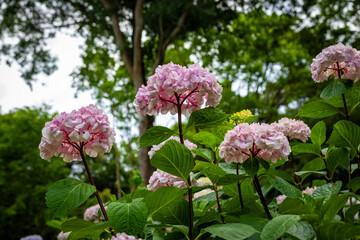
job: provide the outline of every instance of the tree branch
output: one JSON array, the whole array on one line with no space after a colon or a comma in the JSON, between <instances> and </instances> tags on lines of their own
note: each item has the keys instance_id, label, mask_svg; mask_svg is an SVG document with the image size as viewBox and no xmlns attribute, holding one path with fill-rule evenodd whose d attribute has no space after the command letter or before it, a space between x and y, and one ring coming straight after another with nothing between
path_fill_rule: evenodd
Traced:
<instances>
[{"instance_id":1,"label":"tree branch","mask_svg":"<svg viewBox=\"0 0 360 240\"><path fill-rule=\"evenodd\" d=\"M101 0L102 3L106 10L108 10L110 15L112 25L116 43L120 49L122 53L124 63L127 70L130 74L132 77L133 73L133 62L130 56L129 51L126 45L127 45L124 34L121 32L117 15L112 9L111 3L107 0Z\"/></svg>"},{"instance_id":2,"label":"tree branch","mask_svg":"<svg viewBox=\"0 0 360 240\"><path fill-rule=\"evenodd\" d=\"M173 29L168 38L164 41L159 42L158 51L158 53L152 69L152 74L154 73L157 66L162 63L162 62L164 58L165 52L168 46L173 40L179 34L181 30L184 25L186 19L188 15L189 9L189 7L187 7L187 8L182 14L179 18L178 21L177 26ZM160 27L159 32L159 37L163 38L162 35L163 35L162 22L163 21L159 22Z\"/></svg>"}]
</instances>

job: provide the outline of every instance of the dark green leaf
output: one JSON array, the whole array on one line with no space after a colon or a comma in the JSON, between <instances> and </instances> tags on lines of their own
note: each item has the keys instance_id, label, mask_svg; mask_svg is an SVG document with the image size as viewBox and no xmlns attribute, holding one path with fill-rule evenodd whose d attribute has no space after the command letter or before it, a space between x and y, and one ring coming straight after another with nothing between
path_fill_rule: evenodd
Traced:
<instances>
[{"instance_id":1,"label":"dark green leaf","mask_svg":"<svg viewBox=\"0 0 360 240\"><path fill-rule=\"evenodd\" d=\"M322 225L319 226L317 230L317 239L320 240L340 240L352 238L360 235L360 226L358 225L354 225L338 221L336 222L326 223Z\"/></svg>"},{"instance_id":2,"label":"dark green leaf","mask_svg":"<svg viewBox=\"0 0 360 240\"><path fill-rule=\"evenodd\" d=\"M68 221L67 221L62 224L61 225L61 229L64 233L65 232L77 231L90 226L94 224L93 223L89 221L87 221L80 219L72 219Z\"/></svg>"},{"instance_id":3,"label":"dark green leaf","mask_svg":"<svg viewBox=\"0 0 360 240\"><path fill-rule=\"evenodd\" d=\"M232 240L237 239L241 240L242 239L246 239L258 232L258 231L249 225L238 223L226 223L228 224L223 224L213 225L209 227L205 228L205 230L215 236L223 238L227 240Z\"/></svg>"},{"instance_id":4,"label":"dark green leaf","mask_svg":"<svg viewBox=\"0 0 360 240\"><path fill-rule=\"evenodd\" d=\"M294 198L285 198L283 202L279 205L279 209L278 212L280 214L306 214L310 213L310 212L304 201L300 199Z\"/></svg>"},{"instance_id":5,"label":"dark green leaf","mask_svg":"<svg viewBox=\"0 0 360 240\"><path fill-rule=\"evenodd\" d=\"M190 115L189 121L187 125L187 129L193 126L197 127L198 128L206 128L215 127L220 124L224 121L226 120L227 116L223 111L217 108L209 107L203 109L195 111Z\"/></svg>"},{"instance_id":6,"label":"dark green leaf","mask_svg":"<svg viewBox=\"0 0 360 240\"><path fill-rule=\"evenodd\" d=\"M257 159L262 166L267 170L271 169L270 168L270 164L266 161L261 158L257 158Z\"/></svg>"},{"instance_id":7,"label":"dark green leaf","mask_svg":"<svg viewBox=\"0 0 360 240\"><path fill-rule=\"evenodd\" d=\"M321 170L325 168L326 168L323 158L319 157L318 157L306 163L302 169L300 170L303 171L316 171Z\"/></svg>"},{"instance_id":8,"label":"dark green leaf","mask_svg":"<svg viewBox=\"0 0 360 240\"><path fill-rule=\"evenodd\" d=\"M139 143L140 141L140 148L145 147L154 146L152 145L157 145L163 142L176 133L172 130L165 127L159 126L154 126L145 132L141 137Z\"/></svg>"},{"instance_id":9,"label":"dark green leaf","mask_svg":"<svg viewBox=\"0 0 360 240\"><path fill-rule=\"evenodd\" d=\"M205 216L200 217L194 224L195 227L200 225L204 223L219 222L219 223L221 222L221 218L219 212L215 211L216 210L212 210L208 212L204 215Z\"/></svg>"},{"instance_id":10,"label":"dark green leaf","mask_svg":"<svg viewBox=\"0 0 360 240\"><path fill-rule=\"evenodd\" d=\"M313 144L319 146L317 147L321 148L321 145L325 142L326 138L326 126L324 122L323 121L319 121L319 122L315 124L311 130L311 140Z\"/></svg>"},{"instance_id":11,"label":"dark green leaf","mask_svg":"<svg viewBox=\"0 0 360 240\"><path fill-rule=\"evenodd\" d=\"M286 233L301 240L313 240L316 234L313 228L309 223L305 222L297 222L290 228L286 231Z\"/></svg>"},{"instance_id":12,"label":"dark green leaf","mask_svg":"<svg viewBox=\"0 0 360 240\"><path fill-rule=\"evenodd\" d=\"M196 134L192 137L196 142L197 142L207 147L213 149L211 150L215 150L217 144L216 141L216 136L211 133L207 132L200 132Z\"/></svg>"},{"instance_id":13,"label":"dark green leaf","mask_svg":"<svg viewBox=\"0 0 360 240\"><path fill-rule=\"evenodd\" d=\"M299 116L313 118L315 119L328 117L333 115L339 113L339 110L331 105L326 103L322 101L317 101L319 102L314 102L308 103L304 105L299 109L298 114Z\"/></svg>"},{"instance_id":14,"label":"dark green leaf","mask_svg":"<svg viewBox=\"0 0 360 240\"><path fill-rule=\"evenodd\" d=\"M209 149L198 148L190 150L195 154L207 160L212 163L214 160L214 155L212 151Z\"/></svg>"},{"instance_id":15,"label":"dark green leaf","mask_svg":"<svg viewBox=\"0 0 360 240\"><path fill-rule=\"evenodd\" d=\"M294 173L302 178L302 182L303 181L309 176L313 174L317 174L325 176L326 174L327 176L327 172L325 171L301 171Z\"/></svg>"},{"instance_id":16,"label":"dark green leaf","mask_svg":"<svg viewBox=\"0 0 360 240\"><path fill-rule=\"evenodd\" d=\"M315 154L319 156L320 156L320 147L317 146L313 144L307 143L299 143L291 147L292 152L296 155L296 154L305 153L310 153Z\"/></svg>"},{"instance_id":17,"label":"dark green leaf","mask_svg":"<svg viewBox=\"0 0 360 240\"><path fill-rule=\"evenodd\" d=\"M96 240L99 239L99 235L106 229L110 228L111 227L111 223L107 221L106 222L94 223L90 223L92 224L88 226L80 229L74 230L73 229L67 239L70 240L85 239L92 239Z\"/></svg>"},{"instance_id":18,"label":"dark green leaf","mask_svg":"<svg viewBox=\"0 0 360 240\"><path fill-rule=\"evenodd\" d=\"M145 204L140 201L130 203L126 203L116 202L110 203L107 210L109 219L110 222L117 232L124 232L132 235L136 235L142 232L144 228L147 221L147 208Z\"/></svg>"},{"instance_id":19,"label":"dark green leaf","mask_svg":"<svg viewBox=\"0 0 360 240\"><path fill-rule=\"evenodd\" d=\"M348 183L346 186L349 188L351 188L353 192L357 192L360 188L360 177L354 177L356 178L352 178Z\"/></svg>"},{"instance_id":20,"label":"dark green leaf","mask_svg":"<svg viewBox=\"0 0 360 240\"><path fill-rule=\"evenodd\" d=\"M355 153L360 143L360 127L354 123L344 120L342 120L337 122L334 126L333 132L332 133L327 143L332 145L339 146L350 147Z\"/></svg>"},{"instance_id":21,"label":"dark green leaf","mask_svg":"<svg viewBox=\"0 0 360 240\"><path fill-rule=\"evenodd\" d=\"M325 200L329 199L332 195L337 195L339 192L341 188L341 181L337 181L335 184L331 183L326 184L322 186L317 189L312 193L312 197L315 199L325 198Z\"/></svg>"},{"instance_id":22,"label":"dark green leaf","mask_svg":"<svg viewBox=\"0 0 360 240\"><path fill-rule=\"evenodd\" d=\"M186 181L195 164L194 159L190 150L182 144L174 140L170 140L165 143L163 147L155 153L155 154L151 159L151 163L153 166L173 175L180 177Z\"/></svg>"},{"instance_id":23,"label":"dark green leaf","mask_svg":"<svg viewBox=\"0 0 360 240\"><path fill-rule=\"evenodd\" d=\"M345 215L346 221L350 223L353 223L355 219L354 218L356 214L360 211L360 204L357 204L352 206L346 211Z\"/></svg>"},{"instance_id":24,"label":"dark green leaf","mask_svg":"<svg viewBox=\"0 0 360 240\"><path fill-rule=\"evenodd\" d=\"M336 196L338 195L333 195L327 200L325 204L321 210L320 216L322 217L322 222L324 223L333 221L336 215L343 207L347 201L348 200L348 196L344 194L345 195Z\"/></svg>"},{"instance_id":25,"label":"dark green leaf","mask_svg":"<svg viewBox=\"0 0 360 240\"><path fill-rule=\"evenodd\" d=\"M253 157L249 158L242 163L242 166L245 170L247 174L251 177L255 176L257 174L259 167L259 161L255 158L251 158Z\"/></svg>"},{"instance_id":26,"label":"dark green leaf","mask_svg":"<svg viewBox=\"0 0 360 240\"><path fill-rule=\"evenodd\" d=\"M344 83L340 81L337 81L335 80L326 87L323 91L320 96L322 98L328 99L334 96L339 95L345 92L346 89Z\"/></svg>"},{"instance_id":27,"label":"dark green leaf","mask_svg":"<svg viewBox=\"0 0 360 240\"><path fill-rule=\"evenodd\" d=\"M289 183L285 180L277 176L276 176L270 181L274 188L275 188L288 197L293 198L301 198L302 196L302 194L300 190Z\"/></svg>"},{"instance_id":28,"label":"dark green leaf","mask_svg":"<svg viewBox=\"0 0 360 240\"><path fill-rule=\"evenodd\" d=\"M162 208L154 214L153 215L153 220L166 224L179 225L185 225L187 226L189 222L189 204L185 199L181 198L177 201L175 201L170 204L167 205Z\"/></svg>"},{"instance_id":29,"label":"dark green leaf","mask_svg":"<svg viewBox=\"0 0 360 240\"><path fill-rule=\"evenodd\" d=\"M89 184L87 184L79 180L69 178L58 181L51 185L46 195L46 203L49 209L51 218L67 216L74 209L79 206L92 195L95 191L95 187Z\"/></svg>"},{"instance_id":30,"label":"dark green leaf","mask_svg":"<svg viewBox=\"0 0 360 240\"><path fill-rule=\"evenodd\" d=\"M262 240L275 240L279 238L295 224L300 220L300 216L296 215L279 215L268 222L263 229L260 236Z\"/></svg>"},{"instance_id":31,"label":"dark green leaf","mask_svg":"<svg viewBox=\"0 0 360 240\"><path fill-rule=\"evenodd\" d=\"M346 148L342 147L340 148L335 148L327 155L326 159L327 163L327 167L331 174L332 177L333 175L335 170L339 165L347 170L348 170L349 166L349 164L350 154Z\"/></svg>"},{"instance_id":32,"label":"dark green leaf","mask_svg":"<svg viewBox=\"0 0 360 240\"><path fill-rule=\"evenodd\" d=\"M235 183L247 177L243 175L229 174L227 174L223 176L219 178L218 177L217 184L220 185L227 185Z\"/></svg>"}]
</instances>

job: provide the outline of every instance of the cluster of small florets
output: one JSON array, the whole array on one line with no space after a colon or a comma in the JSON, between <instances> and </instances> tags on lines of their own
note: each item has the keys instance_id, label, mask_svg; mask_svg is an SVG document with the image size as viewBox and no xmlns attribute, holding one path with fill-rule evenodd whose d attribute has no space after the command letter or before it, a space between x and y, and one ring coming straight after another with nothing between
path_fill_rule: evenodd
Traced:
<instances>
[{"instance_id":1,"label":"cluster of small florets","mask_svg":"<svg viewBox=\"0 0 360 240\"><path fill-rule=\"evenodd\" d=\"M112 240L136 240L136 238L135 237L131 235L127 235L126 233L118 233L118 235L117 233L115 237L114 235L111 239ZM138 238L138 240L143 240L140 238Z\"/></svg>"},{"instance_id":2,"label":"cluster of small florets","mask_svg":"<svg viewBox=\"0 0 360 240\"><path fill-rule=\"evenodd\" d=\"M98 204L96 205L95 205L86 209L84 213L84 220L93 220L95 222L99 222L104 219L102 212L100 210L100 205ZM105 210L107 210L107 208L109 207L105 206ZM100 220L99 218L100 215Z\"/></svg>"},{"instance_id":3,"label":"cluster of small florets","mask_svg":"<svg viewBox=\"0 0 360 240\"><path fill-rule=\"evenodd\" d=\"M107 116L99 109L93 105L89 105L78 110L75 110L70 113L66 113L64 112L55 116L52 121L46 123L42 131L42 138L39 146L40 152L40 156L44 159L50 161L52 156L58 156L60 153L65 162L69 162L80 159L80 152L76 147L83 145L83 149L89 156L94 157L105 152L109 152L114 141L115 132L110 126Z\"/></svg>"},{"instance_id":4,"label":"cluster of small florets","mask_svg":"<svg viewBox=\"0 0 360 240\"><path fill-rule=\"evenodd\" d=\"M220 157L224 159L228 163L241 163L248 159L252 155L256 153L257 156L267 161L275 162L279 159L288 157L290 150L288 139L286 137L283 133L278 131L268 124L264 124L252 123L254 124L241 123L232 130L230 130L226 133L224 141L220 145Z\"/></svg>"},{"instance_id":5,"label":"cluster of small florets","mask_svg":"<svg viewBox=\"0 0 360 240\"><path fill-rule=\"evenodd\" d=\"M281 119L277 122L271 124L275 129L279 131L284 133L284 135L290 139L298 139L304 142L310 137L311 131L309 127L302 121L300 120L290 119L285 117Z\"/></svg>"},{"instance_id":6,"label":"cluster of small florets","mask_svg":"<svg viewBox=\"0 0 360 240\"><path fill-rule=\"evenodd\" d=\"M191 114L194 110L198 110L205 103L206 106L214 106L218 105L221 99L222 88L217 82L214 75L207 70L195 64L188 68L172 63L159 66L155 69L155 74L149 77L147 84L147 86L142 86L138 91L134 102L138 112L141 116L150 115L166 114L167 113L175 114L178 112L177 105L181 105L181 113L187 116Z\"/></svg>"},{"instance_id":7,"label":"cluster of small florets","mask_svg":"<svg viewBox=\"0 0 360 240\"><path fill-rule=\"evenodd\" d=\"M357 49L338 43L338 44L330 46L327 48L323 49L321 53L316 56L311 65L312 78L313 78L315 82L322 82L328 79L329 75L334 75L335 78L339 78L338 71L339 69L341 73L341 78L351 79L357 82L360 78L360 53Z\"/></svg>"},{"instance_id":8,"label":"cluster of small florets","mask_svg":"<svg viewBox=\"0 0 360 240\"><path fill-rule=\"evenodd\" d=\"M230 123L235 124L243 123L248 117L253 116L252 112L250 110L246 109L247 110L243 110L239 112L237 112L231 115L231 118L234 118L229 120Z\"/></svg>"}]
</instances>

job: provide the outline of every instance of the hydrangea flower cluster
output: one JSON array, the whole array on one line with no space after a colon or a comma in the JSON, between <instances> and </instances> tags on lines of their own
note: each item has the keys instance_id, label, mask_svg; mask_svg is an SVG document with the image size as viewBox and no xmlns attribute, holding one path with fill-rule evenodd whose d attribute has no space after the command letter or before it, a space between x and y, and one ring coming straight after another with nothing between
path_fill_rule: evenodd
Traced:
<instances>
[{"instance_id":1,"label":"hydrangea flower cluster","mask_svg":"<svg viewBox=\"0 0 360 240\"><path fill-rule=\"evenodd\" d=\"M236 124L234 125L241 123L242 123L249 117L253 116L252 112L248 109L244 110L243 110L239 112L237 112L231 115L231 118L237 118L235 119L230 119L230 121L228 121L232 124Z\"/></svg>"},{"instance_id":2,"label":"hydrangea flower cluster","mask_svg":"<svg viewBox=\"0 0 360 240\"><path fill-rule=\"evenodd\" d=\"M338 68L342 73L341 78L351 79L357 82L360 78L360 52L356 49L349 46L346 46L339 42L338 44L330 46L327 48L323 49L321 53L316 56L311 65L312 78L313 78L315 82L322 82L328 79L329 76L333 74L335 78L339 78L338 73Z\"/></svg>"},{"instance_id":3,"label":"hydrangea flower cluster","mask_svg":"<svg viewBox=\"0 0 360 240\"><path fill-rule=\"evenodd\" d=\"M154 145L150 150L148 153L149 157L152 158L152 157L166 142L170 140L174 140L178 142L180 142L180 138L176 136L172 136L163 142L157 145ZM193 143L188 140L184 140L184 144L189 150L197 148L197 145ZM195 154L193 154L194 156L195 158Z\"/></svg>"},{"instance_id":4,"label":"hydrangea flower cluster","mask_svg":"<svg viewBox=\"0 0 360 240\"><path fill-rule=\"evenodd\" d=\"M114 235L111 239L112 240L136 240L136 238L135 237L131 235L127 235L126 233L117 233L115 237ZM140 238L138 238L138 240L143 240Z\"/></svg>"},{"instance_id":5,"label":"hydrangea flower cluster","mask_svg":"<svg viewBox=\"0 0 360 240\"><path fill-rule=\"evenodd\" d=\"M276 122L271 124L275 129L279 131L284 133L284 135L290 139L298 139L304 142L310 137L311 131L309 127L302 121L300 120L290 119L285 117L281 119Z\"/></svg>"},{"instance_id":6,"label":"hydrangea flower cluster","mask_svg":"<svg viewBox=\"0 0 360 240\"><path fill-rule=\"evenodd\" d=\"M86 209L84 213L84 220L94 220L94 222L101 222L99 221L104 219L103 215L100 210L100 205L98 204L96 205L95 205ZM105 210L107 210L107 208L109 207L105 206ZM99 218L99 217L100 213L101 215L100 219Z\"/></svg>"},{"instance_id":7,"label":"hydrangea flower cluster","mask_svg":"<svg viewBox=\"0 0 360 240\"><path fill-rule=\"evenodd\" d=\"M147 189L153 191L155 191L160 188L166 186L172 186L184 189L184 188L188 187L187 186L184 180L179 177L173 175L163 171L159 169L157 169L152 175L149 180L149 184L147 185Z\"/></svg>"},{"instance_id":8,"label":"hydrangea flower cluster","mask_svg":"<svg viewBox=\"0 0 360 240\"><path fill-rule=\"evenodd\" d=\"M146 86L143 85L138 91L134 102L138 112L141 116L150 115L165 114L169 112L172 114L176 114L178 112L177 105L181 105L181 112L187 116L191 114L194 110L198 110L205 103L206 106L217 106L221 99L222 88L217 82L214 75L203 68L196 64L192 65L188 68L176 64L170 63L165 65L161 65L156 68L154 75L150 76Z\"/></svg>"},{"instance_id":9,"label":"hydrangea flower cluster","mask_svg":"<svg viewBox=\"0 0 360 240\"><path fill-rule=\"evenodd\" d=\"M110 151L114 140L115 132L111 127L107 116L103 114L102 110L91 104L78 110L74 110L70 113L66 113L64 112L55 116L52 121L46 123L42 131L42 138L39 146L40 152L40 156L44 159L50 161L52 156L56 156L60 155L67 162L81 159L80 156L80 149L84 150L89 156L93 157Z\"/></svg>"},{"instance_id":10,"label":"hydrangea flower cluster","mask_svg":"<svg viewBox=\"0 0 360 240\"><path fill-rule=\"evenodd\" d=\"M268 124L263 124L253 123L249 125L248 123L242 123L226 133L224 141L220 145L219 149L221 158L224 158L227 163L241 163L248 159L252 155L258 156L267 161L275 162L279 159L283 158L287 158L291 150L289 144L288 140L284 134L278 131Z\"/></svg>"}]
</instances>

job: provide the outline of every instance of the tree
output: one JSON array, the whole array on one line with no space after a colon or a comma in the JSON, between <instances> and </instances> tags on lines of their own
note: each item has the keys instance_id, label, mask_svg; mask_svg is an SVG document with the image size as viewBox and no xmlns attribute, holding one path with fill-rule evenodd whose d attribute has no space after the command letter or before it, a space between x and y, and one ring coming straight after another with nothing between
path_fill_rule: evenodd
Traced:
<instances>
[{"instance_id":1,"label":"tree","mask_svg":"<svg viewBox=\"0 0 360 240\"><path fill-rule=\"evenodd\" d=\"M17 61L24 67L22 75L29 86L35 79L35 75L41 72L50 74L56 69L55 60L46 48L46 40L54 36L57 30L68 28L74 29L78 35L86 39L84 59L84 66L74 73L76 81L74 85L80 89L96 88L97 98L110 100L111 110L116 109L120 119L128 118L135 115L132 107L128 107L135 93L142 84L146 84L146 76L153 73L156 67L163 63L167 49L175 39L184 39L188 33L194 32L212 26L220 29L236 16L234 8L235 1L218 1L214 0L200 1L185 0L173 1L158 0L154 1L139 0L135 1L122 0L116 1L79 1L75 0L67 1L60 0L52 1L17 0L5 2L1 8L2 18L0 24L1 29L0 36L7 36L19 39L16 45L3 44L0 52ZM139 158L140 172L146 183L152 171L147 154L149 149L143 147L139 152ZM153 125L154 117L139 117L139 134L141 135ZM123 109L118 106L125 106L125 114L120 113ZM105 69L99 70L102 65Z\"/></svg>"}]
</instances>

